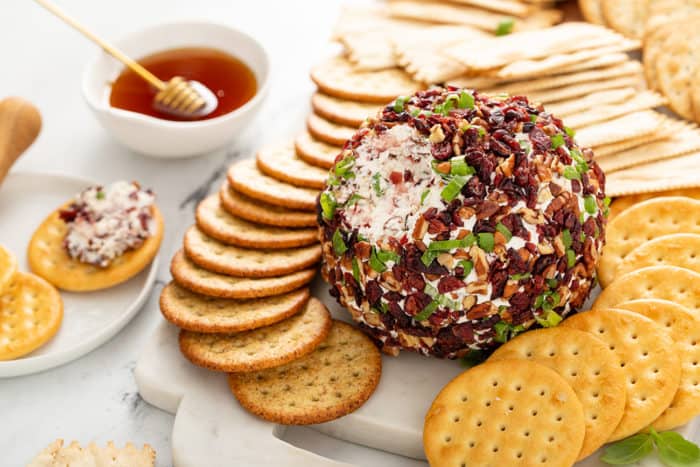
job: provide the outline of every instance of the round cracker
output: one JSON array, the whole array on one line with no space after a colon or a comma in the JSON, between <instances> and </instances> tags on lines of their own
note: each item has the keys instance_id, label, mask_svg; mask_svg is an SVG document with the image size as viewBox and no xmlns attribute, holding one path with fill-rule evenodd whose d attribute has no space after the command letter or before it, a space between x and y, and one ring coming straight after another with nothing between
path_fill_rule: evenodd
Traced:
<instances>
[{"instance_id":1,"label":"round cracker","mask_svg":"<svg viewBox=\"0 0 700 467\"><path fill-rule=\"evenodd\" d=\"M306 187L318 189L323 189L328 176L328 171L313 165L309 164L297 156L295 151L293 142L289 142L284 144L264 148L257 153L256 159L258 168L265 174L284 182L301 187Z\"/></svg>"},{"instance_id":2,"label":"round cracker","mask_svg":"<svg viewBox=\"0 0 700 467\"><path fill-rule=\"evenodd\" d=\"M367 118L375 115L381 110L382 106L375 103L358 102L334 97L318 92L312 96L311 103L314 113L330 121L335 123L352 127L359 127Z\"/></svg>"},{"instance_id":3,"label":"round cracker","mask_svg":"<svg viewBox=\"0 0 700 467\"><path fill-rule=\"evenodd\" d=\"M323 168L328 169L332 167L338 154L342 151L342 147L335 146L327 144L321 141L317 140L306 131L303 131L295 140L295 149L298 157L310 164Z\"/></svg>"},{"instance_id":4,"label":"round cracker","mask_svg":"<svg viewBox=\"0 0 700 467\"><path fill-rule=\"evenodd\" d=\"M700 320L696 318L685 308L668 300L648 299L641 299L621 303L616 307L641 314L657 323L660 329L665 330L675 343L675 350L681 361L681 375L679 387L669 407L652 423L652 427L659 431L669 430L683 425L687 423L700 413Z\"/></svg>"},{"instance_id":5,"label":"round cracker","mask_svg":"<svg viewBox=\"0 0 700 467\"><path fill-rule=\"evenodd\" d=\"M577 460L585 458L594 452L608 440L624 414L626 395L626 383L624 374L618 365L614 353L601 341L589 333L566 327L553 327L555 328L540 329L519 335L496 350L489 360L515 359L527 359L546 366L556 371L574 390L583 408L586 429L583 444Z\"/></svg>"},{"instance_id":6,"label":"round cracker","mask_svg":"<svg viewBox=\"0 0 700 467\"><path fill-rule=\"evenodd\" d=\"M633 435L657 419L670 404L679 386L681 369L679 359L674 350L672 339L651 320L638 314L624 310L610 309L596 309L577 314L563 321L560 326L571 327L588 332L604 342L614 352L619 366L625 374L627 394L624 415L608 441L614 441Z\"/></svg>"},{"instance_id":7,"label":"round cracker","mask_svg":"<svg viewBox=\"0 0 700 467\"><path fill-rule=\"evenodd\" d=\"M8 287L17 271L18 267L16 256L2 245L0 245L0 294Z\"/></svg>"},{"instance_id":8,"label":"round cracker","mask_svg":"<svg viewBox=\"0 0 700 467\"><path fill-rule=\"evenodd\" d=\"M69 256L63 244L64 239L68 231L68 226L59 216L60 209L53 212L46 218L34 233L29 243L27 253L30 270L62 290L81 292L93 291L111 287L124 282L138 274L153 261L161 244L164 228L163 218L157 206L153 205L152 210L155 232L136 249L127 251L113 260L108 267L103 268L74 259Z\"/></svg>"},{"instance_id":9,"label":"round cracker","mask_svg":"<svg viewBox=\"0 0 700 467\"><path fill-rule=\"evenodd\" d=\"M616 198L610 206L610 209L608 219L609 221L628 208L636 204L649 199L657 197L672 197L681 196L700 200L700 188L682 188L653 193L644 193L632 195L628 195Z\"/></svg>"},{"instance_id":10,"label":"round cracker","mask_svg":"<svg viewBox=\"0 0 700 467\"><path fill-rule=\"evenodd\" d=\"M682 197L664 197L646 200L629 208L614 218L608 225L606 229L606 244L603 249L598 268L599 281L603 287L608 286L618 275L617 269L630 252L645 242L657 237L674 233L695 233L700 234L700 201Z\"/></svg>"},{"instance_id":11,"label":"round cracker","mask_svg":"<svg viewBox=\"0 0 700 467\"><path fill-rule=\"evenodd\" d=\"M228 212L233 215L252 222L273 226L290 227L317 227L316 214L308 212L286 209L281 207L256 200L236 191L226 182L221 188L219 192L219 197L223 208Z\"/></svg>"},{"instance_id":12,"label":"round cracker","mask_svg":"<svg viewBox=\"0 0 700 467\"><path fill-rule=\"evenodd\" d=\"M313 351L326 337L331 329L332 319L328 310L319 300L312 298L306 304L304 309L294 316L269 326L233 334L217 334L203 333L181 330L179 337L180 349L184 356L196 365L216 371L235 372L250 372L280 366L302 357Z\"/></svg>"},{"instance_id":13,"label":"round cracker","mask_svg":"<svg viewBox=\"0 0 700 467\"><path fill-rule=\"evenodd\" d=\"M686 269L670 266L654 266L637 270L621 276L602 291L593 304L593 308L605 308L614 307L618 304L630 300L646 298L653 298L667 300L677 303L689 309L696 317L700 318L700 288L696 285L700 283L700 274Z\"/></svg>"},{"instance_id":14,"label":"round cracker","mask_svg":"<svg viewBox=\"0 0 700 467\"><path fill-rule=\"evenodd\" d=\"M327 422L351 413L364 404L375 390L381 375L382 362L380 352L365 334L348 324L334 320L329 335L312 353L286 365L258 372L231 374L229 380L231 390L242 406L259 417L275 423L301 425Z\"/></svg>"},{"instance_id":15,"label":"round cracker","mask_svg":"<svg viewBox=\"0 0 700 467\"><path fill-rule=\"evenodd\" d=\"M662 52L657 56L655 72L661 92L668 98L669 107L681 117L692 120L694 116L692 102L692 79L697 71L697 65L700 61L700 51L698 45L698 36L686 27L680 27L676 26L663 41ZM689 24L697 28L697 22L693 22Z\"/></svg>"},{"instance_id":16,"label":"round cracker","mask_svg":"<svg viewBox=\"0 0 700 467\"><path fill-rule=\"evenodd\" d=\"M189 228L184 237L184 251L193 262L201 267L213 272L235 276L255 278L260 277L273 277L291 273L305 269L317 263L321 257L321 246L317 244L304 247L285 249L248 249L225 244L206 235L196 225Z\"/></svg>"},{"instance_id":17,"label":"round cracker","mask_svg":"<svg viewBox=\"0 0 700 467\"><path fill-rule=\"evenodd\" d=\"M581 12L583 16L586 21L594 24L607 25L603 16L602 5L602 0L578 0L578 4Z\"/></svg>"},{"instance_id":18,"label":"round cracker","mask_svg":"<svg viewBox=\"0 0 700 467\"><path fill-rule=\"evenodd\" d=\"M624 259L617 269L618 276L646 267L663 265L681 267L695 272L700 273L700 234L671 234L654 238L642 244L630 252Z\"/></svg>"},{"instance_id":19,"label":"round cracker","mask_svg":"<svg viewBox=\"0 0 700 467\"><path fill-rule=\"evenodd\" d=\"M310 295L309 288L302 288L285 294L262 298L245 300L225 299L206 296L188 290L180 286L176 282L171 282L163 288L160 297L160 309L165 318L180 328L192 331L206 333L232 333L255 329L273 324L289 317L301 310L308 300Z\"/></svg>"},{"instance_id":20,"label":"round cracker","mask_svg":"<svg viewBox=\"0 0 700 467\"><path fill-rule=\"evenodd\" d=\"M639 39L643 38L646 22L646 15L648 0L601 0L602 12L606 24L617 31L630 38Z\"/></svg>"},{"instance_id":21,"label":"round cracker","mask_svg":"<svg viewBox=\"0 0 700 467\"><path fill-rule=\"evenodd\" d=\"M468 370L451 381L440 391L427 413L423 431L424 449L430 465L441 466L481 465L512 466L552 465L557 466L572 465L578 456L584 438L585 428L583 409L574 391L559 374L544 365L524 360L497 360L484 363Z\"/></svg>"},{"instance_id":22,"label":"round cracker","mask_svg":"<svg viewBox=\"0 0 700 467\"><path fill-rule=\"evenodd\" d=\"M214 273L200 267L188 259L182 250L176 253L171 262L170 271L175 281L181 286L198 293L214 297L241 299L266 297L285 293L296 289L312 281L316 273L315 267L283 276L267 278L250 278L236 277Z\"/></svg>"},{"instance_id":23,"label":"round cracker","mask_svg":"<svg viewBox=\"0 0 700 467\"><path fill-rule=\"evenodd\" d=\"M254 159L247 159L238 162L231 166L227 173L227 180L234 189L254 199L286 208L314 211L316 207L316 199L320 190L297 187L288 184L266 175L259 170Z\"/></svg>"},{"instance_id":24,"label":"round cracker","mask_svg":"<svg viewBox=\"0 0 700 467\"><path fill-rule=\"evenodd\" d=\"M351 63L342 57L333 57L313 67L311 71L311 78L323 93L337 97L357 101L384 104L401 95L410 95L424 87L422 83L414 81L409 74L398 68L394 68L376 71L363 71L355 69Z\"/></svg>"},{"instance_id":25,"label":"round cracker","mask_svg":"<svg viewBox=\"0 0 700 467\"><path fill-rule=\"evenodd\" d=\"M337 124L329 121L313 113L307 118L307 130L316 139L335 146L343 146L347 140L351 139L356 130L355 128Z\"/></svg>"},{"instance_id":26,"label":"round cracker","mask_svg":"<svg viewBox=\"0 0 700 467\"><path fill-rule=\"evenodd\" d=\"M46 281L35 275L17 272L6 288L0 295L0 360L8 360L23 356L35 350L45 344L55 335L59 328L63 317L63 303L60 295L56 289Z\"/></svg>"},{"instance_id":27,"label":"round cracker","mask_svg":"<svg viewBox=\"0 0 700 467\"><path fill-rule=\"evenodd\" d=\"M294 229L274 227L252 223L231 214L222 208L219 194L215 194L208 197L199 204L196 211L196 219L198 227L209 236L222 242L242 247L257 248L267 248L276 249L303 246L313 244L318 241L317 229Z\"/></svg>"}]
</instances>

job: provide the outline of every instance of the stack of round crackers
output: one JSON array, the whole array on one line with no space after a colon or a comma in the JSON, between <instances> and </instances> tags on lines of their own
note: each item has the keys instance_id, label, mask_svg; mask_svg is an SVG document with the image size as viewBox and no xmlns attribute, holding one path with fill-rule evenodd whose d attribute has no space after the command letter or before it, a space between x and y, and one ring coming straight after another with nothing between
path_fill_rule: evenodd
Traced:
<instances>
[{"instance_id":1,"label":"stack of round crackers","mask_svg":"<svg viewBox=\"0 0 700 467\"><path fill-rule=\"evenodd\" d=\"M58 332L63 318L63 301L56 288L40 277L33 274L18 271L18 265L16 257L0 244L0 360L10 360L24 356L44 345Z\"/></svg>"},{"instance_id":2,"label":"stack of round crackers","mask_svg":"<svg viewBox=\"0 0 700 467\"><path fill-rule=\"evenodd\" d=\"M357 329L333 319L325 306L311 295L308 285L315 276L321 253L314 212L318 193L325 182L327 171L308 164L297 157L291 143L261 149L255 159L236 162L227 172L227 182L218 193L205 198L196 209L196 223L186 231L182 248L171 262L172 282L162 290L159 306L165 318L181 328L179 342L181 351L192 363L211 370L229 373L229 384L235 396L245 408L263 418L277 423L294 424L320 423L347 414L362 405L374 391L381 372L380 354L372 342Z\"/></svg>"}]
</instances>

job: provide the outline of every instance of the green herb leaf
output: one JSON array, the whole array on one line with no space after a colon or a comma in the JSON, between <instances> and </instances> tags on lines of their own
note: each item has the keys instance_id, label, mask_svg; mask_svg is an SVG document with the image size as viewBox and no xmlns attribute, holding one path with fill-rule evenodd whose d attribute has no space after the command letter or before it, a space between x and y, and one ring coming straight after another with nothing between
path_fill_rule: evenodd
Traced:
<instances>
[{"instance_id":1,"label":"green herb leaf","mask_svg":"<svg viewBox=\"0 0 700 467\"><path fill-rule=\"evenodd\" d=\"M352 263L352 274L354 279L359 283L360 283L360 268L358 263L357 258L353 258Z\"/></svg>"},{"instance_id":2,"label":"green herb leaf","mask_svg":"<svg viewBox=\"0 0 700 467\"><path fill-rule=\"evenodd\" d=\"M564 125L564 129L567 135L572 138L575 136L575 132L572 128L565 126Z\"/></svg>"},{"instance_id":3,"label":"green herb leaf","mask_svg":"<svg viewBox=\"0 0 700 467\"><path fill-rule=\"evenodd\" d=\"M459 108L463 109L467 108L472 109L474 108L474 99L473 95L464 90L460 92L458 104Z\"/></svg>"},{"instance_id":4,"label":"green herb leaf","mask_svg":"<svg viewBox=\"0 0 700 467\"><path fill-rule=\"evenodd\" d=\"M596 213L598 208L597 205L595 197L593 195L589 195L584 198L584 207L586 212L592 215Z\"/></svg>"},{"instance_id":5,"label":"green herb leaf","mask_svg":"<svg viewBox=\"0 0 700 467\"><path fill-rule=\"evenodd\" d=\"M512 280L518 281L520 280L527 279L531 278L531 273L527 272L528 273L519 273L511 275L510 278Z\"/></svg>"},{"instance_id":6,"label":"green herb leaf","mask_svg":"<svg viewBox=\"0 0 700 467\"><path fill-rule=\"evenodd\" d=\"M552 149L556 149L561 146L565 144L564 136L561 134L557 134L551 137L551 147Z\"/></svg>"},{"instance_id":7,"label":"green herb leaf","mask_svg":"<svg viewBox=\"0 0 700 467\"><path fill-rule=\"evenodd\" d=\"M496 36L502 36L510 34L512 32L515 22L511 17L500 22L497 26L495 32Z\"/></svg>"},{"instance_id":8,"label":"green herb leaf","mask_svg":"<svg viewBox=\"0 0 700 467\"><path fill-rule=\"evenodd\" d=\"M575 179L579 181L581 177L580 174L576 168L571 166L568 166L564 168L563 172L563 176L568 179L571 180Z\"/></svg>"},{"instance_id":9,"label":"green herb leaf","mask_svg":"<svg viewBox=\"0 0 700 467\"><path fill-rule=\"evenodd\" d=\"M567 266L568 268L572 268L575 264L576 260L576 256L575 252L571 249L567 249L566 251L567 259Z\"/></svg>"},{"instance_id":10,"label":"green herb leaf","mask_svg":"<svg viewBox=\"0 0 700 467\"><path fill-rule=\"evenodd\" d=\"M562 321L562 317L559 314L552 310L547 310L542 316L536 317L536 321L543 327L553 327L558 325Z\"/></svg>"},{"instance_id":11,"label":"green herb leaf","mask_svg":"<svg viewBox=\"0 0 700 467\"><path fill-rule=\"evenodd\" d=\"M653 451L653 442L651 436L646 433L641 433L609 445L605 450L600 460L608 464L615 465L626 465L634 463L644 458Z\"/></svg>"},{"instance_id":12,"label":"green herb leaf","mask_svg":"<svg viewBox=\"0 0 700 467\"><path fill-rule=\"evenodd\" d=\"M500 222L495 226L496 230L502 234L505 238L507 243L508 242L509 242L513 236L511 232L505 225Z\"/></svg>"},{"instance_id":13,"label":"green herb leaf","mask_svg":"<svg viewBox=\"0 0 700 467\"><path fill-rule=\"evenodd\" d=\"M381 177L380 173L375 173L372 177L372 186L374 191L377 196L382 196L384 192L382 188L381 187Z\"/></svg>"},{"instance_id":14,"label":"green herb leaf","mask_svg":"<svg viewBox=\"0 0 700 467\"><path fill-rule=\"evenodd\" d=\"M393 108L396 113L399 113L404 112L405 106L405 104L410 98L406 96L398 96L395 101Z\"/></svg>"},{"instance_id":15,"label":"green herb leaf","mask_svg":"<svg viewBox=\"0 0 700 467\"><path fill-rule=\"evenodd\" d=\"M673 431L669 431L658 433L652 428L650 433L656 444L659 459L668 467L677 467L696 466L700 465L700 448L692 442L686 440L678 433Z\"/></svg>"},{"instance_id":16,"label":"green herb leaf","mask_svg":"<svg viewBox=\"0 0 700 467\"><path fill-rule=\"evenodd\" d=\"M333 248L336 254L341 255L345 253L348 249L344 241L340 230L336 230L333 235L332 242Z\"/></svg>"},{"instance_id":17,"label":"green herb leaf","mask_svg":"<svg viewBox=\"0 0 700 467\"><path fill-rule=\"evenodd\" d=\"M375 248L373 247L370 254L369 263L371 268L375 271L380 273L385 271L387 268L385 264L377 257L377 253Z\"/></svg>"},{"instance_id":18,"label":"green herb leaf","mask_svg":"<svg viewBox=\"0 0 700 467\"><path fill-rule=\"evenodd\" d=\"M330 220L334 215L337 204L335 199L331 193L327 192L323 192L320 197L320 203L322 211L323 218Z\"/></svg>"},{"instance_id":19,"label":"green herb leaf","mask_svg":"<svg viewBox=\"0 0 700 467\"><path fill-rule=\"evenodd\" d=\"M441 198L446 201L449 202L455 199L459 194L461 190L466 184L468 179L463 176L457 175L445 186L441 192Z\"/></svg>"},{"instance_id":20,"label":"green herb leaf","mask_svg":"<svg viewBox=\"0 0 700 467\"><path fill-rule=\"evenodd\" d=\"M533 124L534 123L537 121L538 115L534 114L530 114L530 120Z\"/></svg>"},{"instance_id":21,"label":"green herb leaf","mask_svg":"<svg viewBox=\"0 0 700 467\"><path fill-rule=\"evenodd\" d=\"M414 316L414 320L421 321L425 320L431 316L437 309L439 304L436 300L434 300L426 306L423 310Z\"/></svg>"},{"instance_id":22,"label":"green herb leaf","mask_svg":"<svg viewBox=\"0 0 700 467\"><path fill-rule=\"evenodd\" d=\"M460 260L457 264L458 266L463 268L465 277L469 275L473 268L473 262L468 260Z\"/></svg>"},{"instance_id":23,"label":"green herb leaf","mask_svg":"<svg viewBox=\"0 0 700 467\"><path fill-rule=\"evenodd\" d=\"M487 232L483 232L478 234L478 244L480 248L489 253L493 251L495 243L494 238L494 234Z\"/></svg>"},{"instance_id":24,"label":"green herb leaf","mask_svg":"<svg viewBox=\"0 0 700 467\"><path fill-rule=\"evenodd\" d=\"M420 202L421 206L424 204L425 200L430 193L430 191L431 190L427 189L423 191L421 195Z\"/></svg>"}]
</instances>

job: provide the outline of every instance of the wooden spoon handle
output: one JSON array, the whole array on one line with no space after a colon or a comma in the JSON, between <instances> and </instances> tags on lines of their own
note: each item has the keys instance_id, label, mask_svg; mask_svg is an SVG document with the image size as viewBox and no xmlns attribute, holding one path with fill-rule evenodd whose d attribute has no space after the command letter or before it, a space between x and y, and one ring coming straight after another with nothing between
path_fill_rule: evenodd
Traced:
<instances>
[{"instance_id":1,"label":"wooden spoon handle","mask_svg":"<svg viewBox=\"0 0 700 467\"><path fill-rule=\"evenodd\" d=\"M18 158L34 141L40 132L42 124L41 116L37 108L32 104L18 97L10 97L0 101L0 183L2 182L13 164Z\"/></svg>"}]
</instances>

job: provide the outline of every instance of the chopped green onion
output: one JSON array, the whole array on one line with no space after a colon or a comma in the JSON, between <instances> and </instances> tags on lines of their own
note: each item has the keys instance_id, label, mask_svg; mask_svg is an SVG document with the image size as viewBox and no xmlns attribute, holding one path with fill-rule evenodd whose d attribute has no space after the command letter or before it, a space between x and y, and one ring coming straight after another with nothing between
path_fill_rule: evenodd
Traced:
<instances>
[{"instance_id":1,"label":"chopped green onion","mask_svg":"<svg viewBox=\"0 0 700 467\"><path fill-rule=\"evenodd\" d=\"M556 149L561 146L565 144L564 136L561 134L557 134L551 137L551 147L552 149Z\"/></svg>"},{"instance_id":2,"label":"chopped green onion","mask_svg":"<svg viewBox=\"0 0 700 467\"><path fill-rule=\"evenodd\" d=\"M582 231L579 238L581 243L585 242L585 237L586 239L585 233Z\"/></svg>"},{"instance_id":3,"label":"chopped green onion","mask_svg":"<svg viewBox=\"0 0 700 467\"><path fill-rule=\"evenodd\" d=\"M547 280L547 284L549 288L553 288L557 287L558 283L558 282L556 279L552 278L548 279Z\"/></svg>"},{"instance_id":4,"label":"chopped green onion","mask_svg":"<svg viewBox=\"0 0 700 467\"><path fill-rule=\"evenodd\" d=\"M585 162L585 160L579 150L575 148L572 148L570 152L571 157L578 163Z\"/></svg>"},{"instance_id":5,"label":"chopped green onion","mask_svg":"<svg viewBox=\"0 0 700 467\"><path fill-rule=\"evenodd\" d=\"M508 242L509 242L513 236L511 232L505 225L500 222L495 226L496 230L502 234L505 238L507 243Z\"/></svg>"},{"instance_id":6,"label":"chopped green onion","mask_svg":"<svg viewBox=\"0 0 700 467\"><path fill-rule=\"evenodd\" d=\"M496 36L502 36L510 34L512 32L515 22L511 17L507 19L503 20L497 25L495 32Z\"/></svg>"},{"instance_id":7,"label":"chopped green onion","mask_svg":"<svg viewBox=\"0 0 700 467\"><path fill-rule=\"evenodd\" d=\"M96 192L96 199L101 200L105 198L105 192L101 190Z\"/></svg>"},{"instance_id":8,"label":"chopped green onion","mask_svg":"<svg viewBox=\"0 0 700 467\"><path fill-rule=\"evenodd\" d=\"M370 254L369 263L371 268L375 271L380 273L385 271L387 268L385 264L378 258L376 253L376 249L373 247Z\"/></svg>"},{"instance_id":9,"label":"chopped green onion","mask_svg":"<svg viewBox=\"0 0 700 467\"><path fill-rule=\"evenodd\" d=\"M589 195L584 198L584 207L586 212L592 215L596 213L597 211L597 205L595 197L593 195Z\"/></svg>"},{"instance_id":10,"label":"chopped green onion","mask_svg":"<svg viewBox=\"0 0 700 467\"><path fill-rule=\"evenodd\" d=\"M463 176L457 175L442 189L441 196L442 199L449 202L455 199L459 194L461 190L467 183L467 178Z\"/></svg>"},{"instance_id":11,"label":"chopped green onion","mask_svg":"<svg viewBox=\"0 0 700 467\"><path fill-rule=\"evenodd\" d=\"M533 124L534 123L537 121L538 115L534 114L530 114L530 120Z\"/></svg>"},{"instance_id":12,"label":"chopped green onion","mask_svg":"<svg viewBox=\"0 0 700 467\"><path fill-rule=\"evenodd\" d=\"M450 160L451 165L450 174L453 175L459 175L461 176L472 175L476 173L475 169L467 164L463 156L459 157L455 157Z\"/></svg>"},{"instance_id":13,"label":"chopped green onion","mask_svg":"<svg viewBox=\"0 0 700 467\"><path fill-rule=\"evenodd\" d=\"M336 254L341 255L345 253L348 249L339 230L336 230L332 238L332 242L333 248Z\"/></svg>"},{"instance_id":14,"label":"chopped green onion","mask_svg":"<svg viewBox=\"0 0 700 467\"><path fill-rule=\"evenodd\" d=\"M434 250L430 250L428 249L422 254L421 259L422 263L426 266L430 266L440 253L440 251Z\"/></svg>"},{"instance_id":15,"label":"chopped green onion","mask_svg":"<svg viewBox=\"0 0 700 467\"><path fill-rule=\"evenodd\" d=\"M355 162L355 158L351 155L347 155L338 162L335 166L333 170L335 175L346 179L350 178L354 178L354 173L349 170L353 167Z\"/></svg>"},{"instance_id":16,"label":"chopped green onion","mask_svg":"<svg viewBox=\"0 0 700 467\"><path fill-rule=\"evenodd\" d=\"M377 258L384 263L388 261L392 261L398 264L400 261L400 256L393 251L383 250L377 250L376 253Z\"/></svg>"},{"instance_id":17,"label":"chopped green onion","mask_svg":"<svg viewBox=\"0 0 700 467\"><path fill-rule=\"evenodd\" d=\"M425 200L430 193L430 191L431 190L427 189L423 191L421 195L420 202L421 206L424 204Z\"/></svg>"},{"instance_id":18,"label":"chopped green onion","mask_svg":"<svg viewBox=\"0 0 700 467\"><path fill-rule=\"evenodd\" d=\"M480 137L484 137L486 133L486 131L483 127L479 126L477 126L477 130Z\"/></svg>"},{"instance_id":19,"label":"chopped green onion","mask_svg":"<svg viewBox=\"0 0 700 467\"><path fill-rule=\"evenodd\" d=\"M552 310L550 310L545 312L543 316L536 317L536 321L543 327L553 327L558 325L562 321L562 317L559 314Z\"/></svg>"},{"instance_id":20,"label":"chopped green onion","mask_svg":"<svg viewBox=\"0 0 700 467\"><path fill-rule=\"evenodd\" d=\"M460 260L458 263L458 267L462 267L464 271L464 273L463 273L465 277L469 275L471 272L473 268L473 262L468 260Z\"/></svg>"},{"instance_id":21,"label":"chopped green onion","mask_svg":"<svg viewBox=\"0 0 700 467\"><path fill-rule=\"evenodd\" d=\"M568 229L564 229L562 232L562 241L566 249L570 247L572 243L572 239L570 231Z\"/></svg>"},{"instance_id":22,"label":"chopped green onion","mask_svg":"<svg viewBox=\"0 0 700 467\"><path fill-rule=\"evenodd\" d=\"M356 193L352 195L351 196L347 201L346 200L345 207L349 207L355 204L361 199L363 199L363 197Z\"/></svg>"},{"instance_id":23,"label":"chopped green onion","mask_svg":"<svg viewBox=\"0 0 700 467\"><path fill-rule=\"evenodd\" d=\"M544 300L544 294L542 294L537 296L533 304L534 308L537 309L541 308L543 304Z\"/></svg>"},{"instance_id":24,"label":"chopped green onion","mask_svg":"<svg viewBox=\"0 0 700 467\"><path fill-rule=\"evenodd\" d=\"M419 313L414 316L414 320L421 321L425 320L431 316L435 312L439 305L437 301L434 300L429 304Z\"/></svg>"},{"instance_id":25,"label":"chopped green onion","mask_svg":"<svg viewBox=\"0 0 700 467\"><path fill-rule=\"evenodd\" d=\"M382 196L384 192L383 191L381 187L381 177L380 173L375 173L372 177L372 186L376 195L378 196Z\"/></svg>"},{"instance_id":26,"label":"chopped green onion","mask_svg":"<svg viewBox=\"0 0 700 467\"><path fill-rule=\"evenodd\" d=\"M509 324L503 321L495 322L494 329L496 333L494 339L496 342L503 343L507 342L510 327Z\"/></svg>"},{"instance_id":27,"label":"chopped green onion","mask_svg":"<svg viewBox=\"0 0 700 467\"><path fill-rule=\"evenodd\" d=\"M517 281L531 278L531 273L527 272L528 273L520 273L514 274L510 276L510 279Z\"/></svg>"},{"instance_id":28,"label":"chopped green onion","mask_svg":"<svg viewBox=\"0 0 700 467\"><path fill-rule=\"evenodd\" d=\"M571 166L564 167L563 176L566 178L570 180L577 179L575 180L580 180L580 175L577 169L576 168Z\"/></svg>"},{"instance_id":29,"label":"chopped green onion","mask_svg":"<svg viewBox=\"0 0 700 467\"><path fill-rule=\"evenodd\" d=\"M575 132L572 128L565 126L564 125L564 129L567 135L572 138L575 136Z\"/></svg>"},{"instance_id":30,"label":"chopped green onion","mask_svg":"<svg viewBox=\"0 0 700 467\"><path fill-rule=\"evenodd\" d=\"M353 277L358 284L360 283L360 268L358 263L357 258L353 258L352 263L352 273Z\"/></svg>"},{"instance_id":31,"label":"chopped green onion","mask_svg":"<svg viewBox=\"0 0 700 467\"><path fill-rule=\"evenodd\" d=\"M579 219L581 224L584 224L585 222L585 213L583 212L580 213L580 217Z\"/></svg>"},{"instance_id":32,"label":"chopped green onion","mask_svg":"<svg viewBox=\"0 0 700 467\"><path fill-rule=\"evenodd\" d=\"M478 233L478 244L480 248L489 253L493 251L495 243L494 238L494 234L488 232Z\"/></svg>"},{"instance_id":33,"label":"chopped green onion","mask_svg":"<svg viewBox=\"0 0 700 467\"><path fill-rule=\"evenodd\" d=\"M482 351L470 349L467 354L460 359L460 365L465 368L469 368L481 363L486 360L488 354Z\"/></svg>"},{"instance_id":34,"label":"chopped green onion","mask_svg":"<svg viewBox=\"0 0 700 467\"><path fill-rule=\"evenodd\" d=\"M466 108L473 109L474 107L474 99L473 95L463 90L459 96L459 100L458 105L461 110Z\"/></svg>"},{"instance_id":35,"label":"chopped green onion","mask_svg":"<svg viewBox=\"0 0 700 467\"><path fill-rule=\"evenodd\" d=\"M380 307L378 308L373 308L374 310L379 312L383 314L386 314L388 311L388 305L385 303L381 301L380 301L378 306Z\"/></svg>"},{"instance_id":36,"label":"chopped green onion","mask_svg":"<svg viewBox=\"0 0 700 467\"><path fill-rule=\"evenodd\" d=\"M457 239L447 240L435 241L431 242L428 246L428 250L447 251L458 248L462 247L462 241Z\"/></svg>"},{"instance_id":37,"label":"chopped green onion","mask_svg":"<svg viewBox=\"0 0 700 467\"><path fill-rule=\"evenodd\" d=\"M410 99L410 97L402 96L398 96L395 101L393 108L396 113L399 113L404 112L405 103Z\"/></svg>"},{"instance_id":38,"label":"chopped green onion","mask_svg":"<svg viewBox=\"0 0 700 467\"><path fill-rule=\"evenodd\" d=\"M610 197L606 196L604 199L604 205L605 207L609 207L612 201Z\"/></svg>"},{"instance_id":39,"label":"chopped green onion","mask_svg":"<svg viewBox=\"0 0 700 467\"><path fill-rule=\"evenodd\" d=\"M576 256L575 252L571 249L567 249L566 251L567 259L567 266L568 268L572 268L575 264L576 260Z\"/></svg>"},{"instance_id":40,"label":"chopped green onion","mask_svg":"<svg viewBox=\"0 0 700 467\"><path fill-rule=\"evenodd\" d=\"M337 204L332 194L328 192L323 192L320 197L320 203L323 217L328 220L332 219L333 215L334 215Z\"/></svg>"},{"instance_id":41,"label":"chopped green onion","mask_svg":"<svg viewBox=\"0 0 700 467\"><path fill-rule=\"evenodd\" d=\"M531 153L532 151L532 147L530 141L526 140L518 140L519 144L522 150L527 154Z\"/></svg>"},{"instance_id":42,"label":"chopped green onion","mask_svg":"<svg viewBox=\"0 0 700 467\"><path fill-rule=\"evenodd\" d=\"M603 215L606 217L608 217L610 212L610 208L609 207L611 202L611 198L609 197L605 197L604 200Z\"/></svg>"}]
</instances>

